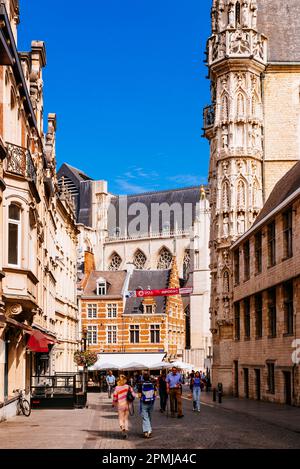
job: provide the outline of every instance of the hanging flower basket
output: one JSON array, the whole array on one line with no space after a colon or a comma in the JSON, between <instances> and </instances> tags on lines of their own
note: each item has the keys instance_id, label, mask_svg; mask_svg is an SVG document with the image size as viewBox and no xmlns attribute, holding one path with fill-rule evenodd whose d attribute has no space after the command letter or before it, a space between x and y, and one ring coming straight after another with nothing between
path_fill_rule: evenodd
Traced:
<instances>
[{"instance_id":1,"label":"hanging flower basket","mask_svg":"<svg viewBox=\"0 0 300 469\"><path fill-rule=\"evenodd\" d=\"M81 352L83 351L76 351L74 354L74 361L77 365L78 366L85 366L89 367L94 365L97 360L97 354L93 352L87 351Z\"/></svg>"}]
</instances>

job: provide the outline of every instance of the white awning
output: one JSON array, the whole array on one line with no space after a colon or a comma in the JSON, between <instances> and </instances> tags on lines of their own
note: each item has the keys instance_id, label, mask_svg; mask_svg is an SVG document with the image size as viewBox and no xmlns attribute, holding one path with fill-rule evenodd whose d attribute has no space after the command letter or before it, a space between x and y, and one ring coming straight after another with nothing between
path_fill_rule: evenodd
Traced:
<instances>
[{"instance_id":1,"label":"white awning","mask_svg":"<svg viewBox=\"0 0 300 469\"><path fill-rule=\"evenodd\" d=\"M147 369L153 369L150 367L156 365L164 359L165 353L106 353L104 354L98 354L98 359L96 363L91 367L89 367L89 371L108 369L114 369L125 370L127 369L134 370L133 364L140 365L135 369L141 369L141 367ZM111 367L107 367L108 364Z\"/></svg>"}]
</instances>

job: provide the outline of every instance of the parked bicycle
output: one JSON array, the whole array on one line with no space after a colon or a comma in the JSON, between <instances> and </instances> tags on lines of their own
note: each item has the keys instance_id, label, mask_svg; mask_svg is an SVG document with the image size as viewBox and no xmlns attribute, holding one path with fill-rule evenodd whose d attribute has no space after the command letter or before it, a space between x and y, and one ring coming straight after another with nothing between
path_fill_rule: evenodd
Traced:
<instances>
[{"instance_id":1,"label":"parked bicycle","mask_svg":"<svg viewBox=\"0 0 300 469\"><path fill-rule=\"evenodd\" d=\"M24 416L29 417L31 413L31 407L30 403L24 396L24 391L18 389L13 392L18 392L19 394L17 404L17 415L21 415L21 411Z\"/></svg>"}]
</instances>

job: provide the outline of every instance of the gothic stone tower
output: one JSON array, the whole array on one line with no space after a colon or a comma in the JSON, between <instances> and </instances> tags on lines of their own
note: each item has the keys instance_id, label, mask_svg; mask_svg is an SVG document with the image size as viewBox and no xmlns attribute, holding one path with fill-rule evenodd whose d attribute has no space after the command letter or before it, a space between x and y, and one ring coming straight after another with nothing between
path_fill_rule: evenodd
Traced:
<instances>
[{"instance_id":1,"label":"gothic stone tower","mask_svg":"<svg viewBox=\"0 0 300 469\"><path fill-rule=\"evenodd\" d=\"M211 327L213 334L213 383L222 382L226 392L231 392L233 361L236 357L232 356L233 331L232 292L234 288L233 268L234 262L229 249L232 243L249 228L277 182L300 158L300 0L214 0L212 8L212 34L208 41L207 58L211 83L212 105L204 110L204 134L209 139L211 148L209 178L211 197L211 230L210 239L212 280L211 299ZM243 254L250 256L254 253Z\"/></svg>"},{"instance_id":2,"label":"gothic stone tower","mask_svg":"<svg viewBox=\"0 0 300 469\"><path fill-rule=\"evenodd\" d=\"M212 288L211 295L211 328L213 335L213 383L222 382L225 389L230 389L231 383L232 363L230 354L233 322L232 317L231 293L233 280L230 247L233 242L250 227L262 206L263 200L262 170L263 146L262 75L266 67L267 53L267 39L257 31L257 0L214 0L212 10L212 36L209 38L207 56L211 86L212 105L204 110L204 134L210 141L210 159L209 180L211 195L211 233L210 237Z\"/></svg>"}]
</instances>

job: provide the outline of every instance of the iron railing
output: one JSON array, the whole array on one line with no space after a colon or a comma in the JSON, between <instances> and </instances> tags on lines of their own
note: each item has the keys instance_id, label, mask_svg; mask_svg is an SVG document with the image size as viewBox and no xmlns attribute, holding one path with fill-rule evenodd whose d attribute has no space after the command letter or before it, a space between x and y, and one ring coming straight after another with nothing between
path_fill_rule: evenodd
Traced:
<instances>
[{"instance_id":1,"label":"iron railing","mask_svg":"<svg viewBox=\"0 0 300 469\"><path fill-rule=\"evenodd\" d=\"M215 105L208 105L210 106L206 106L203 111L203 126L205 130L214 126L215 118Z\"/></svg>"},{"instance_id":2,"label":"iron railing","mask_svg":"<svg viewBox=\"0 0 300 469\"><path fill-rule=\"evenodd\" d=\"M27 179L36 183L36 172L32 158L30 153L27 149L11 143L7 143L6 171L23 177Z\"/></svg>"}]
</instances>

